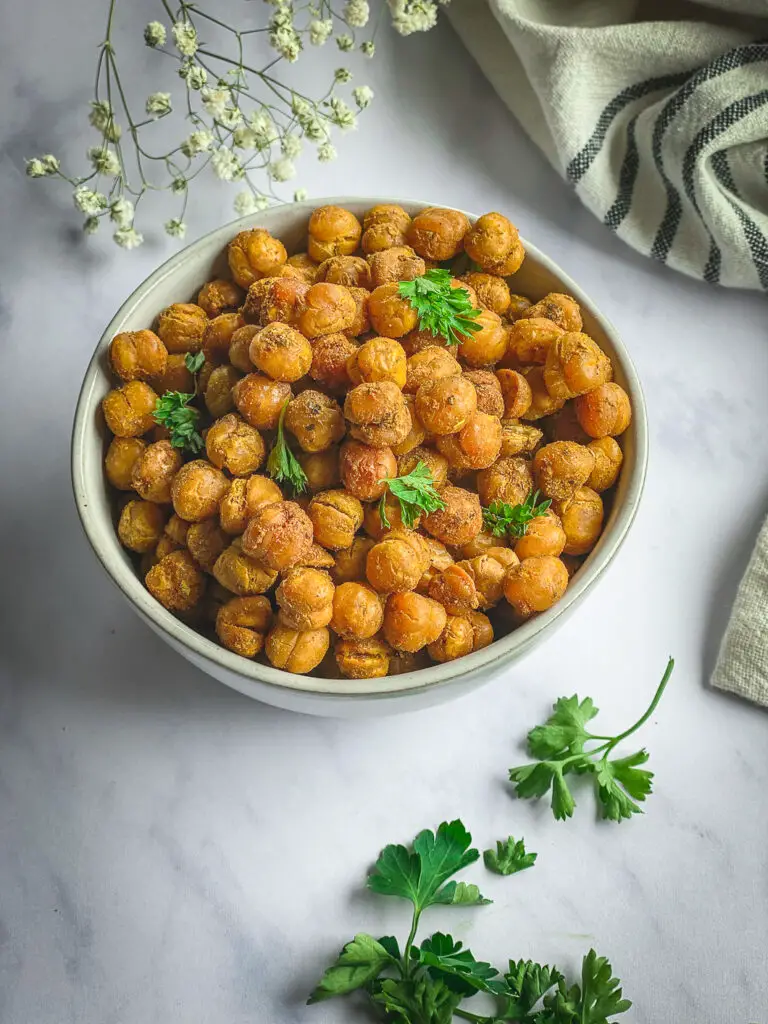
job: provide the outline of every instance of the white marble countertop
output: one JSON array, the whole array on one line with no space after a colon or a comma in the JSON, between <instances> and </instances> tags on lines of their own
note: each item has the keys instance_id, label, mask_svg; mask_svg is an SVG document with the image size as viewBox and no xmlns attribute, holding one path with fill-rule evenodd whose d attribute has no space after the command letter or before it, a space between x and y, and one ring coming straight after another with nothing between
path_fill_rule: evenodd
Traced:
<instances>
[{"instance_id":1,"label":"white marble countertop","mask_svg":"<svg viewBox=\"0 0 768 1024\"><path fill-rule=\"evenodd\" d=\"M324 966L356 930L403 933L407 908L361 895L366 872L380 847L460 814L482 847L512 832L540 852L536 869L514 879L483 879L494 906L434 916L435 926L449 924L485 960L530 956L574 967L590 944L610 957L634 1006L627 1021L714 1024L768 1020L768 857L768 715L708 689L707 681L737 583L766 506L768 339L764 296L710 290L636 256L592 218L524 137L446 25L428 36L382 42L366 76L378 98L356 134L342 140L337 165L302 165L310 195L398 193L477 210L501 209L580 282L623 333L646 387L652 434L650 473L640 516L612 571L552 642L480 691L454 704L408 716L353 722L305 718L255 704L192 669L138 621L98 567L79 529L69 490L68 434L80 378L102 326L125 296L172 250L161 238L126 256L108 242L82 245L66 192L25 180L20 160L41 151L81 151L89 138L84 112L103 13L97 0L78 4L78 15L47 0L30 0L9 12L0 44L2 179L0 280L2 581L0 585L0 1020L5 1024L268 1024L334 1024L362 1019L347 1002L305 1008L303 1000ZM678 660L674 682L641 739L649 748L657 786L644 815L620 826L596 822L587 794L572 823L555 823L546 809L514 801L505 782L506 768L520 760L523 735L560 693L592 694L607 726L626 726L645 706L671 652ZM197 192L192 230L196 235L230 217L231 192L211 180Z\"/></svg>"}]
</instances>

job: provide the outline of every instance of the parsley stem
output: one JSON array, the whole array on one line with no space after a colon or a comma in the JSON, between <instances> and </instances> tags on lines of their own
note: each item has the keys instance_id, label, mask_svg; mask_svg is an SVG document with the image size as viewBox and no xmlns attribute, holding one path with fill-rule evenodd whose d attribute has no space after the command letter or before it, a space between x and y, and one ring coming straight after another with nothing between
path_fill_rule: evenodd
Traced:
<instances>
[{"instance_id":1,"label":"parsley stem","mask_svg":"<svg viewBox=\"0 0 768 1024\"><path fill-rule=\"evenodd\" d=\"M403 957L404 965L404 977L409 977L410 973L411 957L411 950L417 930L421 912L419 908L414 907L411 929L404 947Z\"/></svg>"},{"instance_id":2,"label":"parsley stem","mask_svg":"<svg viewBox=\"0 0 768 1024\"><path fill-rule=\"evenodd\" d=\"M644 714L629 728L611 740L608 745L608 750L605 756L616 746L623 740L643 726L653 713L658 705L666 687L671 677L675 664L674 659L670 657L662 679L650 704Z\"/></svg>"}]
</instances>

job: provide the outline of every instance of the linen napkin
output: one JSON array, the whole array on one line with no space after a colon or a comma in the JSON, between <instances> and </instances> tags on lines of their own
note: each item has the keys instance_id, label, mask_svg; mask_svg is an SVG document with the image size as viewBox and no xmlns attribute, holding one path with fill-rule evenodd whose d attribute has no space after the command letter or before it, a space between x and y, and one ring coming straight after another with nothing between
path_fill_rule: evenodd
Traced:
<instances>
[{"instance_id":1,"label":"linen napkin","mask_svg":"<svg viewBox=\"0 0 768 1024\"><path fill-rule=\"evenodd\" d=\"M446 9L452 23L487 77L528 133L585 204L611 230L638 251L687 274L719 285L768 290L768 0L453 0Z\"/></svg>"}]
</instances>

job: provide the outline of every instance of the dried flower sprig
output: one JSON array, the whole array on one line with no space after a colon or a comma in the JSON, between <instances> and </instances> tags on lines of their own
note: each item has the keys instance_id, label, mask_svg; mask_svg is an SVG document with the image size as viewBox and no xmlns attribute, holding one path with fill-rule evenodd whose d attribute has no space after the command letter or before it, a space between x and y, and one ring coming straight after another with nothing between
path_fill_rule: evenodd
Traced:
<instances>
[{"instance_id":1,"label":"dried flower sprig","mask_svg":"<svg viewBox=\"0 0 768 1024\"><path fill-rule=\"evenodd\" d=\"M142 29L145 46L175 61L185 90L180 108L188 130L176 145L159 153L146 141L155 124L174 113L174 98L170 92L154 91L147 96L141 118L129 103L117 59L114 18L118 0L109 0L105 37L98 54L94 100L90 104L89 122L99 135L98 143L88 149L89 171L78 176L65 173L57 157L51 154L27 160L27 174L33 178L58 178L70 184L76 209L84 215L83 230L95 234L103 220L112 224L114 241L126 250L142 245L143 235L136 226L136 210L148 191L168 191L177 198L179 209L163 226L170 237L184 238L190 185L208 166L220 180L242 185L234 200L234 211L241 217L265 208L273 201L283 201L274 188L295 178L296 162L308 142L321 163L336 159L335 133L355 129L358 114L370 105L375 95L366 84L351 88L351 104L337 91L352 80L352 71L340 66L322 97L315 100L280 80L277 69L281 62L295 63L306 46L321 46L333 38L341 54L356 51L369 58L375 53L374 35L361 41L358 34L371 23L371 6L379 6L376 26L387 9L394 29L404 36L433 27L441 0L266 0L272 9L259 27L235 28L192 0L159 0L162 20L152 20ZM260 67L252 63L252 36L263 32L276 56ZM225 45L216 48L206 40L206 32L225 38ZM306 190L298 187L293 194L295 202L307 198Z\"/></svg>"}]
</instances>

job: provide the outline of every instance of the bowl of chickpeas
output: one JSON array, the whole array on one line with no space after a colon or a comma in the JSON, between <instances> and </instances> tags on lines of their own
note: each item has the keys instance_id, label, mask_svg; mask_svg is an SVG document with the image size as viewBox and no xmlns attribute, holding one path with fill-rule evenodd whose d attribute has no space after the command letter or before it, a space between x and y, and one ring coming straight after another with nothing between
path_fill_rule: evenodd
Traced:
<instances>
[{"instance_id":1,"label":"bowl of chickpeas","mask_svg":"<svg viewBox=\"0 0 768 1024\"><path fill-rule=\"evenodd\" d=\"M648 446L644 400L636 372L615 330L576 285L501 213L474 214L424 203L373 197L335 199L281 206L224 226L172 257L138 288L107 326L86 373L76 412L72 449L73 489L84 532L107 573L145 622L182 656L223 683L267 704L311 714L349 716L408 710L448 700L483 684L552 635L611 563L632 524L644 484Z\"/></svg>"}]
</instances>

